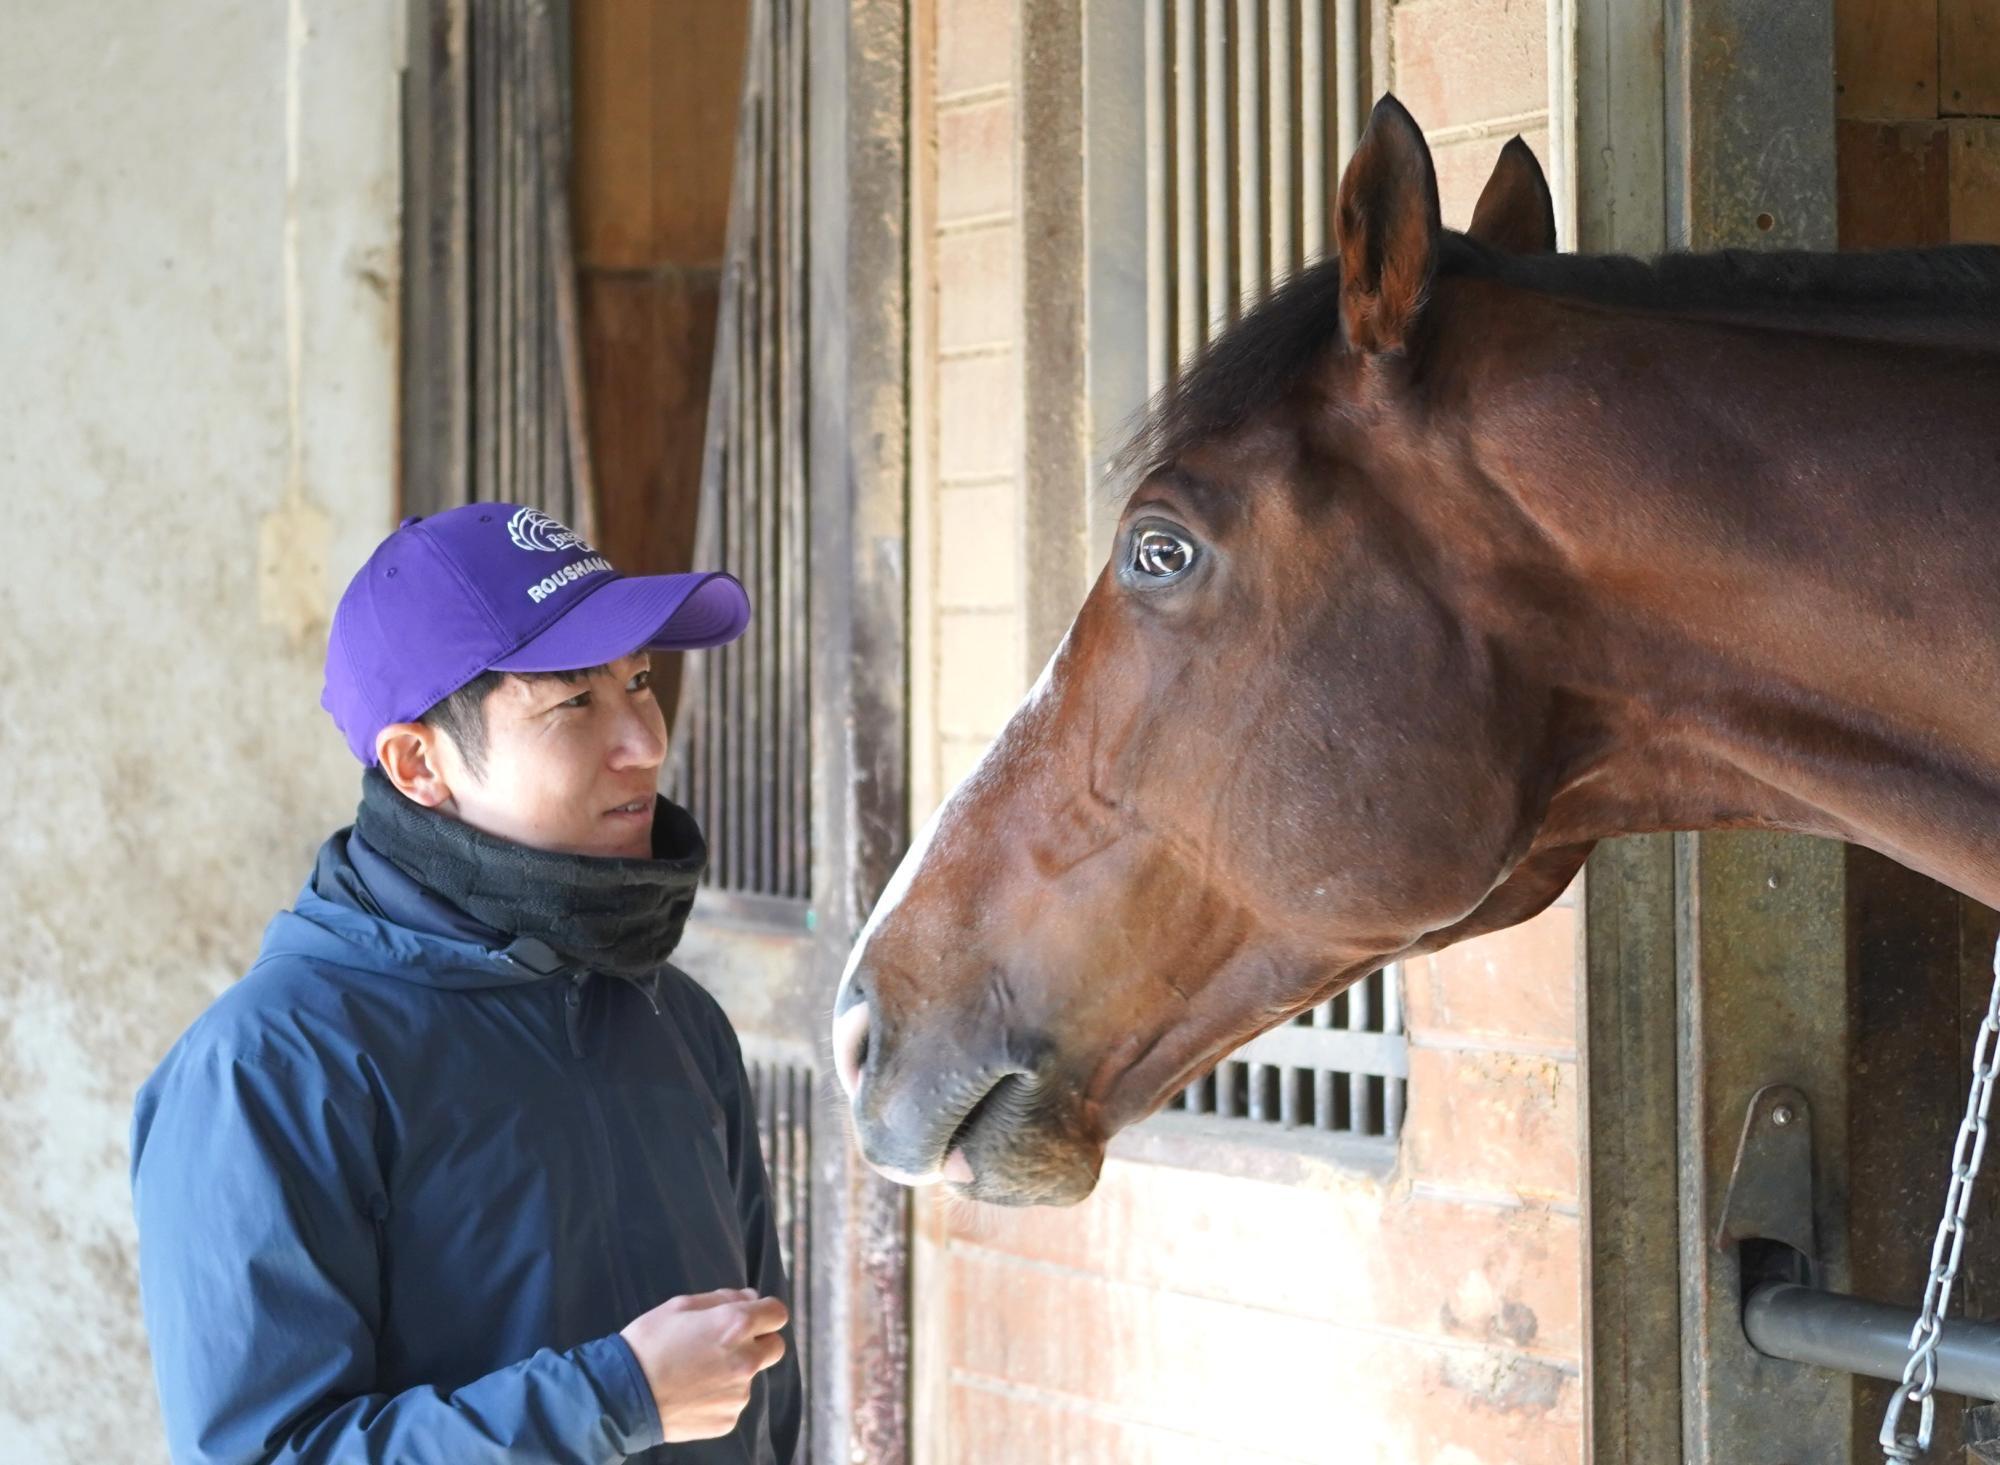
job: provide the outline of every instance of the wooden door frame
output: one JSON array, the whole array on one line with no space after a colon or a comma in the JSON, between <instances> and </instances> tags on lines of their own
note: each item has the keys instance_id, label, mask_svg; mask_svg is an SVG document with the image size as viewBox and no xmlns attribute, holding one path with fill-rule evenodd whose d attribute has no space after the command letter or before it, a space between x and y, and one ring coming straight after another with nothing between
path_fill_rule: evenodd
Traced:
<instances>
[{"instance_id":1,"label":"wooden door frame","mask_svg":"<svg viewBox=\"0 0 2000 1465\"><path fill-rule=\"evenodd\" d=\"M906 206L909 172L909 5L875 0L812 0L810 12L808 181L810 349L808 455L812 509L815 924L828 1000L853 940L908 843L909 236ZM910 1193L859 1163L844 1114L829 1102L814 1111L814 1248L832 1283L815 1319L814 1437L822 1460L900 1465L910 1454Z\"/></svg>"},{"instance_id":2,"label":"wooden door frame","mask_svg":"<svg viewBox=\"0 0 2000 1465\"><path fill-rule=\"evenodd\" d=\"M1763 834L1698 834L1610 840L1591 856L1586 875L1584 956L1578 971L1583 1053L1586 1457L1605 1465L1684 1459L1697 1464L1856 1459L1849 1395L1822 1373L1757 1355L1742 1335L1736 1255L1711 1244L1749 1098L1765 1082L1796 1082L1811 1099L1822 1281L1839 1288L1846 1279L1850 952L1846 852L1835 843ZM1568 106L1577 248L1651 255L1667 247L1835 247L1831 7L1767 7L1755 0L1550 0L1568 34L1551 37Z\"/></svg>"}]
</instances>

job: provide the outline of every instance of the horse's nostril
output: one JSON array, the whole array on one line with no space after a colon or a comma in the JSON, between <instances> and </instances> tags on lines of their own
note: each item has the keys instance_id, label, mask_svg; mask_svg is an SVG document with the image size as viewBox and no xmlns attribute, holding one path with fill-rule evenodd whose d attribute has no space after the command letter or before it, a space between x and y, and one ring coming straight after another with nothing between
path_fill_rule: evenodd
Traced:
<instances>
[{"instance_id":1,"label":"horse's nostril","mask_svg":"<svg viewBox=\"0 0 2000 1465\"><path fill-rule=\"evenodd\" d=\"M865 1001L859 1001L850 1006L835 1018L832 1037L833 1053L837 1076L846 1095L852 1099L858 1089L863 1069L867 1060L869 1044L870 1005Z\"/></svg>"}]
</instances>

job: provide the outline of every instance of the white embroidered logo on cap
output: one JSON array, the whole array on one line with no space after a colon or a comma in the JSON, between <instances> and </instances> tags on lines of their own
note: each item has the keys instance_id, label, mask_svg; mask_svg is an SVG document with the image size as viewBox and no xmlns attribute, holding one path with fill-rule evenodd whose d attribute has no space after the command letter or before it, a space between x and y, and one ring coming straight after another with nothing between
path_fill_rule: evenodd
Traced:
<instances>
[{"instance_id":1,"label":"white embroidered logo on cap","mask_svg":"<svg viewBox=\"0 0 2000 1465\"><path fill-rule=\"evenodd\" d=\"M538 604L568 584L592 575L613 572L610 565L601 555L593 555L563 567L528 588L527 593L532 602Z\"/></svg>"},{"instance_id":2,"label":"white embroidered logo on cap","mask_svg":"<svg viewBox=\"0 0 2000 1465\"><path fill-rule=\"evenodd\" d=\"M579 535L547 514L531 508L521 508L510 518L507 528L513 543L522 550L561 553L581 547L588 548Z\"/></svg>"}]
</instances>

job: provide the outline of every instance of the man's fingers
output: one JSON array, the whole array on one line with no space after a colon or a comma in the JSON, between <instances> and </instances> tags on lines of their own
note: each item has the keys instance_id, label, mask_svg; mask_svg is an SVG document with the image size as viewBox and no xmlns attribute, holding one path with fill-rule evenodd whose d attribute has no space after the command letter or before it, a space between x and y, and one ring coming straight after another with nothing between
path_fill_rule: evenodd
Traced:
<instances>
[{"instance_id":1,"label":"man's fingers","mask_svg":"<svg viewBox=\"0 0 2000 1465\"><path fill-rule=\"evenodd\" d=\"M710 1292L680 1296L670 1299L661 1306L667 1309L679 1312L702 1310L724 1305L740 1303L757 1295L747 1289L718 1289Z\"/></svg>"},{"instance_id":2,"label":"man's fingers","mask_svg":"<svg viewBox=\"0 0 2000 1465\"><path fill-rule=\"evenodd\" d=\"M752 1360L754 1372L762 1372L779 1362L785 1356L786 1346L782 1338L773 1332L755 1340L753 1344Z\"/></svg>"},{"instance_id":3,"label":"man's fingers","mask_svg":"<svg viewBox=\"0 0 2000 1465\"><path fill-rule=\"evenodd\" d=\"M789 1322L789 1313L783 1302L775 1298L760 1298L744 1304L744 1320L752 1337L776 1333Z\"/></svg>"}]
</instances>

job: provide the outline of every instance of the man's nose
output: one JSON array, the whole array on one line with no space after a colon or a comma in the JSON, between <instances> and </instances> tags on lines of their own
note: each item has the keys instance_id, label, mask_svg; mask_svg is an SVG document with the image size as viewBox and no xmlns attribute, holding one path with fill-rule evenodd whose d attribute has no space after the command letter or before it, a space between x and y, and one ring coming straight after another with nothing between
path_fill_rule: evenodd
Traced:
<instances>
[{"instance_id":1,"label":"man's nose","mask_svg":"<svg viewBox=\"0 0 2000 1465\"><path fill-rule=\"evenodd\" d=\"M617 732L612 762L619 769L658 767L664 763L667 749L667 739L664 723L655 706L629 706L626 719ZM628 704L637 700L628 698Z\"/></svg>"}]
</instances>

